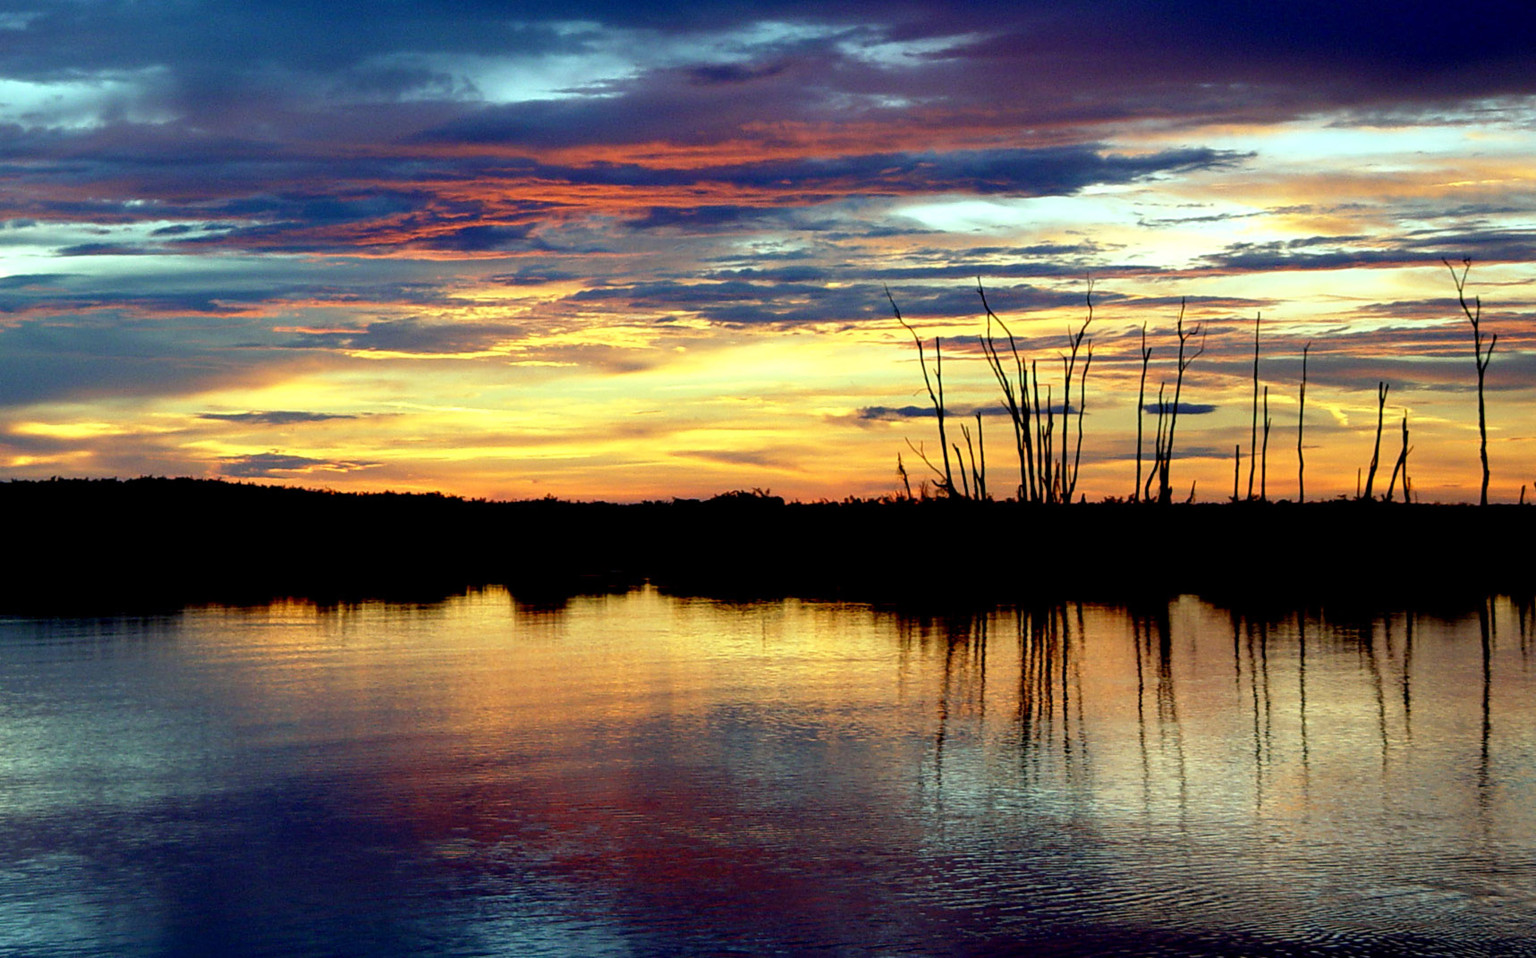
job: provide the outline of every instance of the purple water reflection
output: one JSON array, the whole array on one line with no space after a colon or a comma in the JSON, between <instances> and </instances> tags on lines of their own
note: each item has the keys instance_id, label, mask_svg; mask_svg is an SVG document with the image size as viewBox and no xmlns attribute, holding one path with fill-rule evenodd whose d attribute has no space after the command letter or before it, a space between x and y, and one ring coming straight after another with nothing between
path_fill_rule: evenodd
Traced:
<instances>
[{"instance_id":1,"label":"purple water reflection","mask_svg":"<svg viewBox=\"0 0 1536 958\"><path fill-rule=\"evenodd\" d=\"M1536 700L1527 612L1501 599L1490 617L1244 617L1188 599L1136 610L1089 606L923 620L853 605L684 601L645 591L537 611L493 591L430 607L208 609L159 620L0 622L0 953L36 955L629 955L828 952L836 954L1500 954L1536 954Z\"/></svg>"}]
</instances>

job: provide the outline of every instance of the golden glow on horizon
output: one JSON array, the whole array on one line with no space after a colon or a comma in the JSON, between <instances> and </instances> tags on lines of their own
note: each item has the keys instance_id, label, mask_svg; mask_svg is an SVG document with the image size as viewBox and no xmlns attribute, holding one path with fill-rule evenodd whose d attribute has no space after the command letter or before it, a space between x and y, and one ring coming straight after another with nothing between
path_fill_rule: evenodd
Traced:
<instances>
[{"instance_id":1,"label":"golden glow on horizon","mask_svg":"<svg viewBox=\"0 0 1536 958\"><path fill-rule=\"evenodd\" d=\"M344 489L429 488L469 495L629 499L701 495L756 485L802 499L896 492L896 455L921 479L905 440L935 449L933 420L907 412L928 406L910 337L894 323L878 288L889 276L904 314L926 341L944 336L944 388L957 423L997 406L997 389L974 341L983 329L975 278L947 265L973 266L1058 402L1065 331L1082 323L1086 276L1096 279L1096 350L1087 399L1084 489L1089 498L1127 494L1133 475L1140 324L1154 349L1146 403L1170 380L1179 297L1209 334L1208 352L1190 367L1184 402L1204 408L1180 418L1176 485L1197 481L1201 500L1227 496L1234 444L1248 445L1252 316L1265 316L1261 377L1271 388L1271 496L1292 494L1300 344L1313 340L1307 401L1309 497L1350 494L1374 439L1376 381L1391 381L1382 456L1394 458L1402 406L1409 408L1414 485L1427 496L1473 498L1478 479L1469 333L1440 258L1455 251L1410 243L1417 222L1467 223L1467 233L1530 230L1503 200L1536 184L1536 133L1518 122L1475 128L1464 118L1411 125L1345 126L1348 117L1321 116L1284 124L1106 128L1099 151L1146 157L1193 144L1241 153L1226 163L1035 198L887 190L831 176L809 187L700 181L685 186L564 182L478 170L450 183L419 174L377 188L417 190L445 208L461 203L479 213L424 225L402 214L366 238L348 221L305 228L336 243L334 255L90 255L102 287L130 286L145 265L232 286L206 303L157 288L119 309L145 325L193 315L217 320L163 350L191 349L185 366L208 370L151 394L54 406L45 390L0 422L11 470L33 478L67 467L87 474L204 473L332 483ZM744 132L718 142L528 149L491 145L393 147L399 156L467 155L670 170L871 155L910 147L908 130L792 121L765 145ZM1530 267L1475 250L1471 292L1484 297L1489 330L1500 333L1489 403L1495 497L1512 500L1536 472ZM24 225L3 255L16 273L58 273L52 250L202 225L188 216L90 229ZM746 238L713 236L710 225L623 230L652 213L714 207L763 220ZM548 248L453 249L453 236L468 227L529 228ZM435 295L354 295L330 277L350 270L390 278L402 291L438 283ZM1008 421L990 413L985 422L991 476L1013 473ZM994 128L937 129L932 148L997 146ZM771 300L793 318L781 326L770 311L740 323L718 307ZM315 270L275 299L269 291L276 263ZM31 315L66 316L91 304L40 302ZM1066 133L1043 128L1025 147L1065 141ZM278 357L242 368L243 356Z\"/></svg>"}]
</instances>

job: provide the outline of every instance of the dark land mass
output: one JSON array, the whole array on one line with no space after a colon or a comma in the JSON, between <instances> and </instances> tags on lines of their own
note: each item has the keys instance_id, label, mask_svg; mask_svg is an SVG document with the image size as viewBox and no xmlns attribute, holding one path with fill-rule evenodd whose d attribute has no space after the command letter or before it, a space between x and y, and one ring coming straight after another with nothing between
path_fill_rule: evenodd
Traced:
<instances>
[{"instance_id":1,"label":"dark land mass","mask_svg":"<svg viewBox=\"0 0 1536 958\"><path fill-rule=\"evenodd\" d=\"M493 502L430 494L354 494L194 479L18 481L0 483L0 510L9 533L8 570L0 583L0 611L16 614L95 614L170 610L203 603L254 604L291 596L328 604L368 599L429 602L485 585L504 585L521 601L559 603L572 595L625 589L647 581L668 592L742 599L794 595L939 607L1086 599L1122 602L1188 593L1218 602L1291 608L1308 603L1412 607L1454 605L1492 594L1531 595L1536 578L1536 507L1404 504L1351 501L1156 505L1109 502L1058 506L960 501L863 501L796 503L756 493L636 504L581 503L553 500Z\"/></svg>"}]
</instances>

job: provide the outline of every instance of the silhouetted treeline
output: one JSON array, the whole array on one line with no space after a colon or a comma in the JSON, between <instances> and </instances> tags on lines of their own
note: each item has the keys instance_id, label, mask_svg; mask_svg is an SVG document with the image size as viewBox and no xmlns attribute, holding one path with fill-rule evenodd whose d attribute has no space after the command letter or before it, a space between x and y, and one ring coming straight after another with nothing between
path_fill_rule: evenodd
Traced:
<instances>
[{"instance_id":1,"label":"silhouetted treeline","mask_svg":"<svg viewBox=\"0 0 1536 958\"><path fill-rule=\"evenodd\" d=\"M379 598L427 601L493 583L532 599L627 587L645 581L675 592L746 597L788 595L898 601L983 603L1075 598L1118 600L1179 593L1287 604L1318 599L1419 602L1477 594L1530 592L1536 565L1524 544L1536 530L1536 507L1384 504L1372 502L1189 504L1157 508L1127 503L1058 505L936 500L797 503L755 493L626 505L546 500L491 502L427 494L351 494L191 479L0 482L0 513L6 520L10 572L0 582L0 609L12 612L89 612L172 608L202 602L254 603L288 595L326 601Z\"/></svg>"}]
</instances>

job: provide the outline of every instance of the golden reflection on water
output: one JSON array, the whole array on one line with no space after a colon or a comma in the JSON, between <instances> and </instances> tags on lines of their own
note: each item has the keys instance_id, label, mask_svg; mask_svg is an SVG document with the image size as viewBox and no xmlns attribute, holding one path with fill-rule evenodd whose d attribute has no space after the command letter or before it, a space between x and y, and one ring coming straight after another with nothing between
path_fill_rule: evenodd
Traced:
<instances>
[{"instance_id":1,"label":"golden reflection on water","mask_svg":"<svg viewBox=\"0 0 1536 958\"><path fill-rule=\"evenodd\" d=\"M38 702L85 678L67 715L3 726L16 758L2 768L10 782L42 781L38 755L69 769L131 768L111 797L123 809L169 797L189 808L213 795L268 793L329 815L326 835L401 831L412 855L451 872L456 893L524 900L536 880L543 912L497 919L524 932L559 920L659 943L790 949L849 945L922 952L944 944L1242 934L1241 942L1434 942L1441 948L1525 940L1536 923L1536 737L1530 607L1501 598L1464 615L1344 615L1327 609L1255 616L1186 598L1126 608L1075 604L926 616L853 604L788 601L739 603L670 597L648 590L533 606L495 589L428 606L280 604L258 609L202 608L155 626L153 644L112 646L140 633L129 623L87 648L57 640L67 626L32 625L34 644L5 646L18 680L38 684ZM70 814L67 786L45 792L14 788L5 816ZM316 837L315 855L357 855L359 847ZM259 802L245 813L255 834L272 826ZM409 887L410 909L436 893Z\"/></svg>"},{"instance_id":2,"label":"golden reflection on water","mask_svg":"<svg viewBox=\"0 0 1536 958\"><path fill-rule=\"evenodd\" d=\"M556 608L525 606L500 591L472 594L439 606L397 607L375 604L327 609L296 603L251 610L209 609L190 614L183 633L210 662L240 662L243 682L229 687L249 721L277 722L342 742L369 735L446 737L452 748L495 754L501 742L536 742L580 754L595 738L613 742L635 727L659 721L706 724L726 714L816 737L842 736L915 750L910 785L953 792L1030 783L1152 821L1187 819L1194 804L1206 818L1255 818L1282 830L1319 818L1386 814L1413 804L1418 825L1536 834L1536 810L1518 799L1535 745L1528 610L1501 598L1478 615L1449 620L1409 614L1336 618L1317 612L1256 619L1187 598L1138 610L1076 604L943 617L917 617L852 605L801 602L741 603L672 598L646 589L626 595L578 597Z\"/></svg>"}]
</instances>

